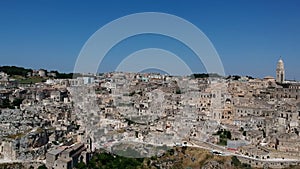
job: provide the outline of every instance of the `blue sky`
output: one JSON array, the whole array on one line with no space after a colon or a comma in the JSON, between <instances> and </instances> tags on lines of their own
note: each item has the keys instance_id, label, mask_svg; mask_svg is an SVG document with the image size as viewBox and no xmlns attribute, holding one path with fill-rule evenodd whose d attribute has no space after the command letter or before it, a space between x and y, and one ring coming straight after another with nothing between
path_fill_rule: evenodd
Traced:
<instances>
[{"instance_id":1,"label":"blue sky","mask_svg":"<svg viewBox=\"0 0 300 169\"><path fill-rule=\"evenodd\" d=\"M173 14L187 20L195 25L204 32L214 45L224 65L226 74L233 74L248 75L259 77L270 75L274 76L276 63L281 55L285 63L287 78L300 80L299 58L300 54L300 1L268 0L242 0L238 1L230 0L201 1L197 0L193 1L155 0L127 0L93 1L71 0L42 0L36 1L30 0L26 1L18 0L0 0L0 65L14 65L37 69L42 68L67 72L71 72L77 57L82 47L90 36L101 27L113 20L126 15L139 12L161 12ZM158 37L144 37L145 47L151 47L154 41L156 46L167 49L166 43L159 43ZM141 36L128 42L123 44L123 48L132 48L143 41ZM109 71L114 67L108 64L102 69ZM203 67L200 62L198 71L202 71ZM170 46L177 45L170 40ZM183 55L187 60L190 55Z\"/></svg>"}]
</instances>

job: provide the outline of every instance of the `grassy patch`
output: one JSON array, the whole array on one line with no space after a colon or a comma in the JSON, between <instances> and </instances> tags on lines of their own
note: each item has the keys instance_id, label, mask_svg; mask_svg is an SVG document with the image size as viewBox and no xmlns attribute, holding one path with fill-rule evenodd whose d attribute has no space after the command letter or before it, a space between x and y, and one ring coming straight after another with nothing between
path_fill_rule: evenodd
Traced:
<instances>
[{"instance_id":1,"label":"grassy patch","mask_svg":"<svg viewBox=\"0 0 300 169\"><path fill-rule=\"evenodd\" d=\"M22 84L31 84L43 82L47 79L46 78L35 76L33 77L23 79L19 79L18 82Z\"/></svg>"},{"instance_id":2,"label":"grassy patch","mask_svg":"<svg viewBox=\"0 0 300 169\"><path fill-rule=\"evenodd\" d=\"M26 135L23 133L18 133L16 134L15 134L7 136L7 138L14 139L20 138Z\"/></svg>"}]
</instances>

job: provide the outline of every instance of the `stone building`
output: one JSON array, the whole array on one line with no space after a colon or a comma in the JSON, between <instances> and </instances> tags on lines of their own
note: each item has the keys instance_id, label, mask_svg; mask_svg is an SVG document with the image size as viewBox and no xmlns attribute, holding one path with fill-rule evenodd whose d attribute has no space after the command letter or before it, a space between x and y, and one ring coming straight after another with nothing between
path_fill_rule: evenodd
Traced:
<instances>
[{"instance_id":1,"label":"stone building","mask_svg":"<svg viewBox=\"0 0 300 169\"><path fill-rule=\"evenodd\" d=\"M17 158L17 152L15 148L13 140L2 140L0 146L0 159L3 159L8 160L6 159L12 160L16 160Z\"/></svg>"},{"instance_id":2,"label":"stone building","mask_svg":"<svg viewBox=\"0 0 300 169\"><path fill-rule=\"evenodd\" d=\"M41 77L46 77L46 71L42 69L41 69L39 70L38 71L38 75Z\"/></svg>"},{"instance_id":3,"label":"stone building","mask_svg":"<svg viewBox=\"0 0 300 169\"><path fill-rule=\"evenodd\" d=\"M276 73L276 81L277 83L281 83L281 84L285 82L285 74L284 63L282 59L280 58L277 64Z\"/></svg>"},{"instance_id":4,"label":"stone building","mask_svg":"<svg viewBox=\"0 0 300 169\"><path fill-rule=\"evenodd\" d=\"M60 147L51 151L47 152L46 157L46 167L49 169L70 169L74 168L77 164L81 162L86 163L90 160L91 156L91 154L87 147L82 143L79 143L69 147Z\"/></svg>"}]
</instances>

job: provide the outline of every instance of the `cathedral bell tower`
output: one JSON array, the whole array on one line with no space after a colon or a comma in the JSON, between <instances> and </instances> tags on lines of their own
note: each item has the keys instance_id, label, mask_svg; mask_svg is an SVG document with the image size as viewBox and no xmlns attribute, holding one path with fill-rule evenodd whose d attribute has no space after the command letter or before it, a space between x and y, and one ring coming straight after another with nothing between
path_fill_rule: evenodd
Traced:
<instances>
[{"instance_id":1,"label":"cathedral bell tower","mask_svg":"<svg viewBox=\"0 0 300 169\"><path fill-rule=\"evenodd\" d=\"M283 60L280 58L277 64L276 73L276 82L279 83L284 83L285 79L285 75L284 64Z\"/></svg>"}]
</instances>

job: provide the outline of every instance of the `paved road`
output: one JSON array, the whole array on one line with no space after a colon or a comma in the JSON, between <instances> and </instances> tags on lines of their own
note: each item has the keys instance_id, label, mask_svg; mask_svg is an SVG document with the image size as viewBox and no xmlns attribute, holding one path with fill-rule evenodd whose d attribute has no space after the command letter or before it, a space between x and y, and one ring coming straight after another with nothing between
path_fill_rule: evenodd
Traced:
<instances>
[{"instance_id":1,"label":"paved road","mask_svg":"<svg viewBox=\"0 0 300 169\"><path fill-rule=\"evenodd\" d=\"M241 157L253 160L261 161L266 162L299 162L300 160L298 159L283 159L279 158L269 159L258 159L251 157L240 154L234 153L230 151L229 151L224 147L210 143L206 142L195 141L191 142L191 147L197 147L212 151L212 150L216 150L223 153L222 155L225 156L234 156Z\"/></svg>"},{"instance_id":2,"label":"paved road","mask_svg":"<svg viewBox=\"0 0 300 169\"><path fill-rule=\"evenodd\" d=\"M15 160L1 159L0 162L0 164L9 163L25 163L23 162L30 163L45 163L45 160L28 160L24 161L20 160Z\"/></svg>"}]
</instances>

